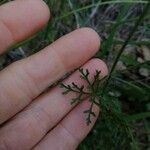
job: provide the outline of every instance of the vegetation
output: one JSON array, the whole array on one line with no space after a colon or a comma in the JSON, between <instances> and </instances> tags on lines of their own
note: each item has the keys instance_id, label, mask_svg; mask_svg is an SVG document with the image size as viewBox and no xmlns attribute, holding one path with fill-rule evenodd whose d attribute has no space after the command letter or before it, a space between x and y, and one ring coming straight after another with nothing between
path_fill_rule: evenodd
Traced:
<instances>
[{"instance_id":1,"label":"vegetation","mask_svg":"<svg viewBox=\"0 0 150 150\"><path fill-rule=\"evenodd\" d=\"M67 85L61 84L63 94L68 94L71 90L80 94L71 100L73 104L82 101L82 96L87 95L90 97L91 107L84 111L83 115L87 115L87 125L91 124L91 117L96 116L92 110L92 105L98 105L101 109L101 114L93 130L83 143L79 146L79 150L114 150L118 149L125 150L149 150L150 146L150 83L149 85L150 77L150 8L150 2L147 0L79 0L81 1L73 0L63 0L59 1L53 0L44 0L50 6L52 14L52 18L45 29L35 35L31 38L13 47L11 51L3 57L3 63L0 63L0 67L4 67L13 61L26 57L38 51L54 41L59 37L79 27L88 26L94 28L100 35L102 39L102 43L101 50L97 53L95 57L105 60L109 67L110 72L107 78L99 79L100 71L97 70L93 82L91 83L88 78L89 74L88 70L79 69L82 79L87 81L89 86L87 87L82 86L80 87L74 83ZM7 0L0 1L4 4Z\"/></svg>"}]
</instances>

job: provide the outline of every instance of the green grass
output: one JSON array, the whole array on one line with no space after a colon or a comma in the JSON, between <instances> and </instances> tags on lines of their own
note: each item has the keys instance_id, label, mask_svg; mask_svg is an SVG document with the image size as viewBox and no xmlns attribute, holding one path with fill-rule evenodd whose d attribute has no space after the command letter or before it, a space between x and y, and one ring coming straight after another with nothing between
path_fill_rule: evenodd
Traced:
<instances>
[{"instance_id":1,"label":"green grass","mask_svg":"<svg viewBox=\"0 0 150 150\"><path fill-rule=\"evenodd\" d=\"M29 39L17 45L11 49L25 48L26 47L31 50L26 52L26 56L33 54L54 41L63 35L79 27L88 26L96 30L100 35L102 39L102 43L101 50L96 55L97 58L102 59L107 62L110 72L106 87L107 93L111 93L111 96L107 94L105 104L107 103L111 107L116 107L118 113L114 113L105 117L105 114L99 117L97 122L93 130L79 147L79 150L128 150L133 150L137 149L142 150L147 150L150 146L150 80L150 76L143 76L138 72L141 67L150 70L150 60L143 59L142 63L137 61L138 57L144 58L138 50L143 46L150 47L150 16L148 11L144 13L144 8L148 5L148 1L144 0L86 0L82 1L68 0L63 0L59 1L53 0L45 0L51 9L52 17L47 26L47 27ZM125 64L126 68L122 70L116 70L116 65L120 59ZM124 53L128 46L136 50L133 57L131 53L129 54ZM6 2L5 0L0 3L0 4ZM139 123L143 126L138 127Z\"/></svg>"}]
</instances>

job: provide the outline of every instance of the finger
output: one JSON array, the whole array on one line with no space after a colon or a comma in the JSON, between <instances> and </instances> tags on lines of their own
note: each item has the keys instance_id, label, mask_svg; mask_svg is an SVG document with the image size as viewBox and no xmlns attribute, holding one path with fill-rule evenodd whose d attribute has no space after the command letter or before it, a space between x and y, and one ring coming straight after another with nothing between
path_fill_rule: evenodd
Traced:
<instances>
[{"instance_id":1,"label":"finger","mask_svg":"<svg viewBox=\"0 0 150 150\"><path fill-rule=\"evenodd\" d=\"M40 97L35 101L28 107L11 121L3 128L1 129L0 134L0 145L5 145L6 142L7 144L8 149L14 150L21 149L29 149L32 147L44 137L48 131L52 128L70 111L74 106L70 104L70 100L76 95L75 93L71 93L68 95L62 95L63 90L58 86L56 87L46 94ZM85 68L89 69L91 77L90 76L91 81L95 72L96 67L97 69L102 71L102 75L106 75L107 71L106 65L101 61L96 59L94 59L87 63L84 67ZM85 81L81 80L79 76L79 72L76 72L72 75L71 75L69 79L66 79L65 83L68 84L72 83L74 81L78 84L82 84L86 85L87 84Z\"/></svg>"},{"instance_id":2,"label":"finger","mask_svg":"<svg viewBox=\"0 0 150 150\"><path fill-rule=\"evenodd\" d=\"M1 53L6 49L13 45L14 44L23 40L30 36L34 33L36 32L45 25L49 18L49 10L45 3L44 4L43 0L17 0L5 4L1 6L0 7L0 53Z\"/></svg>"},{"instance_id":3,"label":"finger","mask_svg":"<svg viewBox=\"0 0 150 150\"><path fill-rule=\"evenodd\" d=\"M86 117L84 113L83 115L83 111L88 110L86 109L90 108L91 102L90 104L87 98L85 101L84 101L71 111L50 133L49 132L46 136L33 150L49 150L50 147L53 150L75 150L77 147L87 135L90 131L94 124L97 118L99 113L99 109L98 107L94 105L92 111L96 114L96 118L91 118L92 120L92 122L88 127L86 123Z\"/></svg>"},{"instance_id":4,"label":"finger","mask_svg":"<svg viewBox=\"0 0 150 150\"><path fill-rule=\"evenodd\" d=\"M42 51L32 56L21 61L17 62L3 70L0 75L0 123L4 122L26 106L42 92L46 88L60 78L69 71L75 68L80 66L84 63L95 54L99 47L100 42L99 37L96 32L91 29L83 28L84 29L79 29L63 37Z\"/></svg>"}]
</instances>

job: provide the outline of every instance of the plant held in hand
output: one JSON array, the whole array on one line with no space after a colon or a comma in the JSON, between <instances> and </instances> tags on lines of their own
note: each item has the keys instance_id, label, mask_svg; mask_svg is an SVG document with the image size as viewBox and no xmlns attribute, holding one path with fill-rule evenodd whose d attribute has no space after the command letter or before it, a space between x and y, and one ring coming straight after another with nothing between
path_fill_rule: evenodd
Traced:
<instances>
[{"instance_id":1,"label":"plant held in hand","mask_svg":"<svg viewBox=\"0 0 150 150\"><path fill-rule=\"evenodd\" d=\"M72 98L71 104L79 103L83 101L85 97L89 97L89 100L91 104L90 108L89 108L83 112L87 115L86 121L87 125L90 125L92 116L93 117L96 117L96 115L93 110L93 106L95 105L100 106L100 97L99 92L101 88L102 87L106 77L102 78L101 77L101 71L96 70L96 75L95 73L94 80L92 81L90 81L89 77L90 73L89 73L88 69L85 69L85 70L81 68L82 69L79 69L81 79L86 81L88 85L85 87L84 85L80 86L73 82L72 83L71 85L66 85L62 83L61 84L61 88L62 88L65 90L61 93L65 95L69 93L69 92L73 92L77 93L77 96Z\"/></svg>"}]
</instances>

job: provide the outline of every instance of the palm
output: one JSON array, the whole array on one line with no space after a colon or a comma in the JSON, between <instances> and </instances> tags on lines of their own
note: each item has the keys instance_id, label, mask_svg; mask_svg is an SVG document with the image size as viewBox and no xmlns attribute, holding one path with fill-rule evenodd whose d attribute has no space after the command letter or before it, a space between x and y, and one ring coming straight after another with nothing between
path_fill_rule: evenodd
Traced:
<instances>
[{"instance_id":1,"label":"palm","mask_svg":"<svg viewBox=\"0 0 150 150\"><path fill-rule=\"evenodd\" d=\"M91 129L92 125L87 127L82 111L90 105L87 100L87 98L80 104L76 106L71 106L69 100L75 93L71 93L68 95L62 95L62 90L57 86L47 92L48 93L41 94L47 87L55 82L68 72L82 65L83 65L83 68L88 68L90 72L92 81L92 76L95 72L96 69L101 70L104 76L107 74L107 67L103 62L97 59L93 59L87 62L96 52L99 47L99 37L93 30L86 28L82 29L79 29L63 37L41 51L40 52L20 61L14 63L1 71L0 76L0 126L1 124L0 133L0 149L3 150L9 149L10 150L18 150L39 149L44 150L48 149L57 150L67 150L75 149L78 145L85 137ZM11 2L0 7L0 54L9 47L14 44L27 38L45 25L49 17L49 11L46 5L40 0L25 0L19 1L20 0ZM86 84L80 78L78 72L76 72L62 82L69 83L75 80L77 84ZM94 109L97 114L99 110L96 106Z\"/></svg>"}]
</instances>

